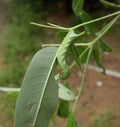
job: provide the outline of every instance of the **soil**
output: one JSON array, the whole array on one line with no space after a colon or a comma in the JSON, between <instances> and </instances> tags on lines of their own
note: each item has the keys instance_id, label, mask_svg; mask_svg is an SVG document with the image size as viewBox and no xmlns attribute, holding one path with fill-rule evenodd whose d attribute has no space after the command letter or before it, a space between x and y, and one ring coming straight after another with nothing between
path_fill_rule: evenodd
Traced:
<instances>
[{"instance_id":1,"label":"soil","mask_svg":"<svg viewBox=\"0 0 120 127\"><path fill-rule=\"evenodd\" d=\"M114 77L115 76L104 75L98 72L88 69L83 92L82 95L79 100L78 105L76 109L75 116L80 125L86 127L103 127L97 124L96 126L96 121L99 117L99 121L104 121L105 123L104 125L106 125L106 121L108 122L110 119L109 125L110 123L109 127L120 127L120 121L119 123L120 113L120 78ZM112 31L103 38L115 49L112 53L103 55L103 65L108 69L119 72L120 74L120 35L119 37L120 29L117 28L119 27L114 27L113 32ZM8 22L7 23L8 17L8 12L7 7L9 4L9 0L0 0L0 51L0 71L3 69L4 65L4 61L2 49L6 40L6 34L7 30L6 29ZM78 70L74 70L69 79L72 85L73 89L78 89L81 79L81 72ZM61 16L55 15L49 19L53 21L57 24L61 25L66 23L67 24L68 23L65 21L69 19L61 14ZM65 121L61 118L57 118L58 122L53 125L53 123L51 123L51 127L61 127L65 125ZM1 123L0 122L0 127L3 127ZM0 113L0 119L2 119L1 116L2 116ZM9 125L5 127L10 127ZM61 21L62 18L62 23Z\"/></svg>"}]
</instances>

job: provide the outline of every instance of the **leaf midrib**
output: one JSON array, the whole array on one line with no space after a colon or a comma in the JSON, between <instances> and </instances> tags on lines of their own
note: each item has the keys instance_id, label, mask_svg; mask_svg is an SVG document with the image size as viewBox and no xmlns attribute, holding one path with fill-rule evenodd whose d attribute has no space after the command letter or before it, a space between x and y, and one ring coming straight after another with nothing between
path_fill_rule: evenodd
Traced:
<instances>
[{"instance_id":1,"label":"leaf midrib","mask_svg":"<svg viewBox=\"0 0 120 127\"><path fill-rule=\"evenodd\" d=\"M45 92L44 92L46 89L46 87L50 77L52 71L56 60L57 55L56 54L58 53L56 53L52 63L48 74L46 79L45 84L43 88L43 91L40 98L40 100L38 104L38 107L36 112L35 119L33 122L33 127L35 127L37 118L38 116L38 112L39 114L40 109L43 99L41 99L42 98L44 97Z\"/></svg>"}]
</instances>

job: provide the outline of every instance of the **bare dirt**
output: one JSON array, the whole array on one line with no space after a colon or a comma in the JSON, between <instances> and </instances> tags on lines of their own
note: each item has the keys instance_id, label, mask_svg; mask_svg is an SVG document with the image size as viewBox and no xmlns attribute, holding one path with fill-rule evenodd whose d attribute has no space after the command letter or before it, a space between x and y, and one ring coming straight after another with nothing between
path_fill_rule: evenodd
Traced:
<instances>
[{"instance_id":1,"label":"bare dirt","mask_svg":"<svg viewBox=\"0 0 120 127\"><path fill-rule=\"evenodd\" d=\"M109 127L120 127L120 121L119 123L120 115L120 78L114 77L115 76L104 75L98 72L91 70L88 69L87 74L86 81L84 87L83 93L79 100L78 105L75 112L77 121L79 122L81 126L88 127L106 127L104 126L96 124L95 126L97 119L99 123L99 121L103 121L105 125L110 123ZM109 54L104 54L103 57L103 63L106 68L120 73L120 35L119 37L120 29L117 28L119 27L115 27L112 32L107 35L104 37L107 42L114 48L114 52ZM8 15L8 11L7 7L9 3L9 0L0 0L0 71L4 67L2 47L4 46L4 42L6 41L6 31ZM76 69L69 79L74 89L77 89L79 85L81 80L80 71ZM68 18L58 15L53 16L50 20L56 22L54 23L59 24L61 25L65 23L69 18ZM62 127L65 125L65 121L60 118L58 118L57 117L58 121L54 126L51 122L51 127ZM4 126L5 127L13 127L11 126L12 122L11 124ZM0 114L0 119L2 119L3 114ZM0 122L0 127L4 127L3 126ZM60 21L62 18L62 24ZM103 85L98 85L100 83ZM1 102L0 105L2 105ZM4 122L7 123L7 121Z\"/></svg>"}]
</instances>

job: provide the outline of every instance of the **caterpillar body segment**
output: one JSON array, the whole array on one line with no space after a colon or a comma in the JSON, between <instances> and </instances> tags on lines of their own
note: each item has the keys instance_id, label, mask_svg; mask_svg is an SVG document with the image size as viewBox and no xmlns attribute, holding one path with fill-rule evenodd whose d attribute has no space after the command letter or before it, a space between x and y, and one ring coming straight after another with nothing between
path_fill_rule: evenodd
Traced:
<instances>
[{"instance_id":1,"label":"caterpillar body segment","mask_svg":"<svg viewBox=\"0 0 120 127\"><path fill-rule=\"evenodd\" d=\"M72 42L72 40L73 40L79 36L85 33L85 32L80 33L82 34L77 34L73 31L75 30L70 30L64 38L60 46L57 51L57 57L58 63L60 66L61 70L60 79L65 79L69 77L70 76L70 72L69 67L65 59L68 49L70 46Z\"/></svg>"}]
</instances>

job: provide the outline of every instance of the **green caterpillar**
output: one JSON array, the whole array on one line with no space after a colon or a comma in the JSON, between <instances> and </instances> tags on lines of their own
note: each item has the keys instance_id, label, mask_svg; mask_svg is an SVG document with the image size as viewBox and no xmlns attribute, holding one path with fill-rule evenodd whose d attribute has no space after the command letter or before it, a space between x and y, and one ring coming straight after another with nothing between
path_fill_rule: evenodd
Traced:
<instances>
[{"instance_id":1,"label":"green caterpillar","mask_svg":"<svg viewBox=\"0 0 120 127\"><path fill-rule=\"evenodd\" d=\"M60 46L57 51L57 57L58 63L60 66L61 70L62 70L60 75L60 79L65 79L69 77L70 76L70 72L69 67L65 59L68 49L71 44L72 40L81 35L82 34L77 34L72 30L70 30L64 38Z\"/></svg>"}]
</instances>

